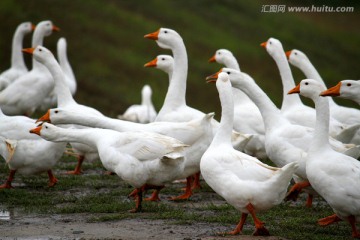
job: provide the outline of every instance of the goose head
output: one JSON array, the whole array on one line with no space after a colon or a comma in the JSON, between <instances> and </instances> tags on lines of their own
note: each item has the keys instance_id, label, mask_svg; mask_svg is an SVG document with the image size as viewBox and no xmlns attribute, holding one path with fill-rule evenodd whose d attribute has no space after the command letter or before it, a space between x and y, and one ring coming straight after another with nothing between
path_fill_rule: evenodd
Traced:
<instances>
[{"instance_id":1,"label":"goose head","mask_svg":"<svg viewBox=\"0 0 360 240\"><path fill-rule=\"evenodd\" d=\"M50 60L51 59L55 59L54 55L51 52L51 51L46 48L42 46L38 46L35 48L28 48L21 50L26 53L32 54L34 59L35 59L39 62L43 64L45 64L45 62Z\"/></svg>"},{"instance_id":2,"label":"goose head","mask_svg":"<svg viewBox=\"0 0 360 240\"><path fill-rule=\"evenodd\" d=\"M288 51L285 53L289 62L293 65L299 67L297 66L301 66L304 62L309 62L309 60L306 55L302 52L296 49L292 49L294 50Z\"/></svg>"},{"instance_id":3,"label":"goose head","mask_svg":"<svg viewBox=\"0 0 360 240\"><path fill-rule=\"evenodd\" d=\"M66 122L66 120L68 117L69 116L76 113L75 111L67 110L60 108L51 108L53 109L49 109L43 116L38 119L37 119L36 123L41 122L45 122L57 124L58 123Z\"/></svg>"},{"instance_id":4,"label":"goose head","mask_svg":"<svg viewBox=\"0 0 360 240\"><path fill-rule=\"evenodd\" d=\"M226 49L220 49L215 52L215 54L207 61L212 62L216 62L221 64L226 65L226 63L227 59L232 58L234 58L233 53Z\"/></svg>"},{"instance_id":5,"label":"goose head","mask_svg":"<svg viewBox=\"0 0 360 240\"><path fill-rule=\"evenodd\" d=\"M159 46L160 47L166 49L171 49L175 47L179 41L182 42L182 39L180 35L174 30L167 28L161 28L155 32L148 34L147 34L143 37L150 39L155 40Z\"/></svg>"},{"instance_id":6,"label":"goose head","mask_svg":"<svg viewBox=\"0 0 360 240\"><path fill-rule=\"evenodd\" d=\"M217 78L219 77L220 73L226 73L233 87L242 85L243 82L247 80L246 79L245 74L237 70L229 68L222 68L216 73L211 75L206 78L207 82L211 82L216 81Z\"/></svg>"},{"instance_id":7,"label":"goose head","mask_svg":"<svg viewBox=\"0 0 360 240\"><path fill-rule=\"evenodd\" d=\"M321 92L320 96L340 96L343 98L348 99L352 99L355 97L353 96L358 96L360 92L360 81L356 80L342 80L336 85L335 86L330 88L325 91Z\"/></svg>"},{"instance_id":8,"label":"goose head","mask_svg":"<svg viewBox=\"0 0 360 240\"><path fill-rule=\"evenodd\" d=\"M298 93L303 96L309 98L313 100L316 100L319 96L321 92L325 89L323 85L319 82L313 79L304 79L294 88L289 91L288 94L291 94Z\"/></svg>"},{"instance_id":9,"label":"goose head","mask_svg":"<svg viewBox=\"0 0 360 240\"><path fill-rule=\"evenodd\" d=\"M167 73L169 73L173 71L174 60L172 56L168 55L158 55L156 58L149 62L144 65L144 67L154 67L159 69Z\"/></svg>"},{"instance_id":10,"label":"goose head","mask_svg":"<svg viewBox=\"0 0 360 240\"><path fill-rule=\"evenodd\" d=\"M31 32L35 30L35 25L30 22L23 22L25 23L21 23L18 27L18 28L22 33L26 34Z\"/></svg>"},{"instance_id":11,"label":"goose head","mask_svg":"<svg viewBox=\"0 0 360 240\"><path fill-rule=\"evenodd\" d=\"M47 140L51 141L56 139L57 133L56 135L58 127L55 126L49 123L43 123L37 127L30 130L29 132L33 134L36 134Z\"/></svg>"},{"instance_id":12,"label":"goose head","mask_svg":"<svg viewBox=\"0 0 360 240\"><path fill-rule=\"evenodd\" d=\"M284 52L283 47L281 43L278 39L273 38L269 38L266 42L261 43L260 46L264 47L271 56L274 57L279 54Z\"/></svg>"},{"instance_id":13,"label":"goose head","mask_svg":"<svg viewBox=\"0 0 360 240\"><path fill-rule=\"evenodd\" d=\"M60 31L60 29L51 22L53 21L48 20L47 21L43 21L37 24L35 30L34 35L37 32L41 32L45 35L43 36L49 36L51 35L53 31Z\"/></svg>"}]
</instances>

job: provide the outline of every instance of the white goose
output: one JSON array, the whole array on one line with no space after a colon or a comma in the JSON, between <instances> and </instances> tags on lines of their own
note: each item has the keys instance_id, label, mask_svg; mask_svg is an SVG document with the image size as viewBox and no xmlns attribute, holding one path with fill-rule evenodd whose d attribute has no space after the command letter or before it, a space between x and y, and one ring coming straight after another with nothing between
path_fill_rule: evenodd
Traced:
<instances>
[{"instance_id":1,"label":"white goose","mask_svg":"<svg viewBox=\"0 0 360 240\"><path fill-rule=\"evenodd\" d=\"M73 98L70 91L65 79L65 75L61 68L59 64L56 60L54 56L49 50L41 46L37 46L39 47L26 49L27 52L33 54L33 58L40 64L43 64L49 71L51 75L55 82L54 92L55 92L57 99L57 106L62 107L76 111L88 113L103 116L99 111L93 108L83 105L78 104ZM75 143L71 143L72 146L78 158L78 163L74 171L67 172L70 174L80 174L82 162L86 159L98 159L98 155L95 150L86 145ZM80 127L73 125L68 127L76 128Z\"/></svg>"},{"instance_id":2,"label":"white goose","mask_svg":"<svg viewBox=\"0 0 360 240\"><path fill-rule=\"evenodd\" d=\"M143 132L125 132L121 133L113 130L92 128L86 129L70 129L60 128L46 122L41 126L30 131L50 141L63 142L79 142L90 146L96 149L105 168L115 173L124 180L136 188L138 197L136 203L136 207L131 212L141 211L142 191L142 187L146 184L158 187L174 180L174 176L183 168L184 164L183 149L186 145L176 139L155 133Z\"/></svg>"},{"instance_id":3,"label":"white goose","mask_svg":"<svg viewBox=\"0 0 360 240\"><path fill-rule=\"evenodd\" d=\"M261 44L267 51L275 61L279 69L283 86L283 99L281 109L281 111L291 122L313 128L315 125L316 116L315 109L310 107L303 104L299 96L300 95L288 95L287 92L291 89L295 87L295 83L292 75L291 70L284 51L282 45L280 41L274 38L270 38L268 41ZM330 133L331 136L335 137L346 127L335 119L331 118Z\"/></svg>"},{"instance_id":4,"label":"white goose","mask_svg":"<svg viewBox=\"0 0 360 240\"><path fill-rule=\"evenodd\" d=\"M54 82L48 70L40 63L33 59L33 69L19 78L0 93L0 106L5 114L12 115L23 115L21 114L31 115L42 102L54 86ZM43 44L43 38L50 35L54 31L60 30L50 22L52 21L41 21L36 27L33 35L32 46L38 46Z\"/></svg>"},{"instance_id":5,"label":"white goose","mask_svg":"<svg viewBox=\"0 0 360 240\"><path fill-rule=\"evenodd\" d=\"M49 110L44 116L38 119L38 121L46 122L50 122L54 124L73 124L96 128L100 128L109 129L121 132L128 131L139 131L152 132L172 137L177 139L188 145L184 153L186 155L184 169L173 179L182 179L196 173L200 170L200 159L203 153L207 148L209 144L201 139L206 138L204 139L210 138L206 135L211 134L211 120L214 114L209 114L194 120L186 122L155 122L147 124L143 124L115 119L104 116L99 116L64 108L55 108ZM155 201L159 200L159 195L160 188L147 200ZM190 197L192 192L188 190L186 197ZM171 199L177 199L177 196ZM187 187L191 190L191 186Z\"/></svg>"},{"instance_id":6,"label":"white goose","mask_svg":"<svg viewBox=\"0 0 360 240\"><path fill-rule=\"evenodd\" d=\"M301 70L307 78L316 80L322 83L326 87L325 83L318 72L309 59L304 53L296 49L286 52L286 56L288 57L288 61L293 65ZM359 124L360 114L360 110L353 108L343 106L339 105L331 98L329 99L330 111L331 117L335 118L340 122L344 124L349 125ZM353 134L360 130L353 129L349 129L348 133L345 131L343 131L341 139L337 137L340 140L344 142L351 142L356 144L360 144L360 132L355 135Z\"/></svg>"},{"instance_id":7,"label":"white goose","mask_svg":"<svg viewBox=\"0 0 360 240\"><path fill-rule=\"evenodd\" d=\"M247 95L240 90L235 88L232 88L234 99L234 129L239 132L249 133L254 135L245 148L244 152L252 156L254 156L260 159L267 159L265 147L265 129L261 114L259 110L255 104L251 101ZM237 69L235 70L241 71L238 63L232 52L226 49L219 49L209 60L209 62L217 62L224 65L228 68Z\"/></svg>"},{"instance_id":8,"label":"white goose","mask_svg":"<svg viewBox=\"0 0 360 240\"><path fill-rule=\"evenodd\" d=\"M139 106L138 104L130 106L122 115L120 115L116 116L120 119L135 122L142 123L146 123L153 122L155 119L157 114L154 106L151 99L152 95L152 90L150 86L148 85L144 85L141 92L141 103Z\"/></svg>"},{"instance_id":9,"label":"white goose","mask_svg":"<svg viewBox=\"0 0 360 240\"><path fill-rule=\"evenodd\" d=\"M219 93L222 109L222 113L220 126L211 144L201 159L201 171L204 178L211 188L226 200L230 204L242 212L241 220L237 226L230 234L237 234L241 232L246 220L248 213L252 216L255 224L256 230L253 235L270 235L263 223L256 217L256 213L267 210L276 205L280 204L284 198L290 181L297 167L297 163L293 162L286 165L282 168L277 168L266 165L255 158L234 149L231 143L231 136L234 112L233 109L232 88L227 74L222 72L218 76L216 84Z\"/></svg>"},{"instance_id":10,"label":"white goose","mask_svg":"<svg viewBox=\"0 0 360 240\"><path fill-rule=\"evenodd\" d=\"M57 181L51 170L61 157L65 149L65 144L61 143L53 143L42 139L29 133L29 129L36 127L35 120L24 116L6 116L0 109L0 154L6 161L9 166L10 172L9 176L5 184L1 185L0 188L12 188L11 183L16 172L25 175L29 175L38 174L43 172L47 172L49 176L49 185L50 187L55 185Z\"/></svg>"},{"instance_id":11,"label":"white goose","mask_svg":"<svg viewBox=\"0 0 360 240\"><path fill-rule=\"evenodd\" d=\"M33 31L36 27L30 22L24 22L17 27L12 40L11 59L11 63L10 68L4 71L0 75L0 91L5 88L22 75L28 72L28 69L24 61L22 50L23 40L25 35Z\"/></svg>"},{"instance_id":12,"label":"white goose","mask_svg":"<svg viewBox=\"0 0 360 240\"><path fill-rule=\"evenodd\" d=\"M278 167L282 167L291 162L297 162L299 166L295 173L297 177L296 180L297 184L291 189L289 194L288 199L296 199L298 192L303 188L310 185L307 179L305 167L307 152L310 146L310 142L314 133L314 129L300 125L292 124L281 112L269 98L254 81L250 76L233 69L223 68L217 73L208 78L217 78L217 76L220 72L224 72L228 73L232 86L240 89L247 94L258 107L262 115L265 125L265 143L267 155ZM359 153L359 149L352 144L344 144L331 138L331 146L337 151L344 152L348 154L352 154L358 157ZM307 206L311 206L311 195L307 202Z\"/></svg>"},{"instance_id":13,"label":"white goose","mask_svg":"<svg viewBox=\"0 0 360 240\"><path fill-rule=\"evenodd\" d=\"M174 59L174 67L172 76L168 88L164 103L155 120L156 121L168 121L177 122L188 121L205 115L204 113L194 108L187 106L185 97L186 93L186 85L188 69L188 63L187 52L182 37L174 30L166 28L161 28L157 31L146 35L143 37L150 39L155 40L160 47L166 49L171 49ZM238 149L242 149L248 142L250 138L245 138L238 133L233 134L234 143ZM183 199L188 198L191 191L190 187L191 175L187 179L187 184L186 193L179 198ZM213 128L213 133L215 132L219 124L215 119L212 120ZM198 180L201 173L197 173L195 180L196 185L193 187L198 187ZM212 138L210 135L209 139L202 139L206 142L210 143Z\"/></svg>"},{"instance_id":14,"label":"white goose","mask_svg":"<svg viewBox=\"0 0 360 240\"><path fill-rule=\"evenodd\" d=\"M67 44L66 39L62 37L58 40L57 45L57 51L58 61L60 66L64 73L64 78L72 96L74 96L77 88L77 84L76 79L71 66L68 60L67 53ZM55 92L55 88L53 88L49 95L45 98L43 102L39 108L43 111L45 111L52 107L56 106L57 101L57 97Z\"/></svg>"},{"instance_id":15,"label":"white goose","mask_svg":"<svg viewBox=\"0 0 360 240\"><path fill-rule=\"evenodd\" d=\"M345 99L349 99L355 102L360 105L360 80L343 80L338 83L338 84L333 87L332 87L321 93L321 96L338 96Z\"/></svg>"},{"instance_id":16,"label":"white goose","mask_svg":"<svg viewBox=\"0 0 360 240\"><path fill-rule=\"evenodd\" d=\"M338 221L344 220L350 223L352 230L352 237L356 238L360 238L360 233L356 227L356 222L360 222L360 163L358 160L333 150L330 145L328 140L329 128L329 106L328 99L319 96L320 92L325 90L324 86L316 80L310 79L306 79L301 81L299 85L289 92L295 93L298 92L304 96L310 98L314 101L317 114L317 119L315 129L315 133L308 152L306 167L307 176L313 188L325 199L335 212L334 215L318 220L319 225L325 226Z\"/></svg>"}]
</instances>

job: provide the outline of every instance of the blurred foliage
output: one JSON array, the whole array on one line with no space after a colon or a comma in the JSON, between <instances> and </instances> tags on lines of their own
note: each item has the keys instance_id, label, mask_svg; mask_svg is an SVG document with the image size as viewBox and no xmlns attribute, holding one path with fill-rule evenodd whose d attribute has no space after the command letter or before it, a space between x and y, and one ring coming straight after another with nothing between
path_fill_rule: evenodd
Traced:
<instances>
[{"instance_id":1,"label":"blurred foliage","mask_svg":"<svg viewBox=\"0 0 360 240\"><path fill-rule=\"evenodd\" d=\"M279 107L282 99L280 76L274 60L258 45L272 36L281 40L285 50L298 49L304 51L319 71L329 87L343 79L359 79L360 71L358 64L360 56L359 4L341 1L329 3L325 1L316 1L316 5L341 6L355 6L354 13L261 13L262 5L277 4L299 6L311 6L314 1L278 1L224 0L220 1L212 0L183 1L177 0L139 0L135 1L117 0L27 0L1 0L0 5L0 29L1 33L0 44L1 51L0 60L0 70L9 68L12 35L17 25L24 21L31 21L35 24L43 20L50 20L62 30L58 33L54 33L45 39L44 45L56 53L56 42L61 36L68 40L68 55L78 82L78 89L75 98L79 103L90 105L111 116L124 112L128 106L140 103L140 92L143 84L149 84L153 90L153 101L158 111L161 107L168 87L168 77L158 70L142 68L144 64L159 54L172 54L167 50L161 49L153 41L142 38L146 34L154 31L161 27L167 27L176 30L183 38L188 51L189 63L189 70L187 86L187 104L207 112L216 111L218 119L220 106L215 86L205 84L205 77L217 71L222 66L206 62L218 48L226 48L232 51L237 58L243 71L252 75L257 82ZM299 70L292 67L296 83L305 77ZM24 47L31 45L31 36L27 36L24 42ZM350 106L357 106L347 100L335 100ZM31 57L25 56L29 67Z\"/></svg>"}]
</instances>

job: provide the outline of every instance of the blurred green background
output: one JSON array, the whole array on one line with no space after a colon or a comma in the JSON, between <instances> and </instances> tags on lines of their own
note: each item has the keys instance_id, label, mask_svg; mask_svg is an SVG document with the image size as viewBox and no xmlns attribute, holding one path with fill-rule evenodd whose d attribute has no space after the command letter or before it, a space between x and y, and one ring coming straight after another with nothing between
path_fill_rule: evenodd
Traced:
<instances>
[{"instance_id":1,"label":"blurred green background","mask_svg":"<svg viewBox=\"0 0 360 240\"><path fill-rule=\"evenodd\" d=\"M279 72L274 61L259 44L271 37L278 38L286 51L295 48L305 52L318 70L329 87L343 79L360 79L360 39L360 2L339 1L330 3L326 1L296 1L210 0L152 0L101 0L0 0L0 7L0 71L7 69L10 63L11 39L18 24L24 21L31 21L35 24L43 20L50 20L62 30L44 39L44 45L56 54L56 41L61 37L66 37L68 44L68 56L78 82L78 88L75 98L77 102L95 107L107 115L114 116L125 111L128 106L140 103L140 92L143 84L149 84L153 90L153 102L158 111L161 107L168 87L168 76L159 70L143 68L143 65L159 54L172 54L169 50L160 49L154 41L142 38L145 34L155 31L161 27L173 28L181 35L187 48L189 60L189 70L187 86L187 104L206 112L216 112L219 119L220 109L218 96L215 85L205 83L205 77L219 70L221 65L206 62L219 48L226 48L232 51L238 60L242 71L249 73L279 107L282 99L282 89ZM262 6L277 4L289 6L310 6L314 4L318 6L353 6L355 10L351 13L261 13ZM297 84L305 76L297 69L292 67ZM31 46L31 36L26 36L23 47ZM358 107L349 101L336 99L336 101L351 106ZM30 56L25 57L30 68Z\"/></svg>"}]
</instances>

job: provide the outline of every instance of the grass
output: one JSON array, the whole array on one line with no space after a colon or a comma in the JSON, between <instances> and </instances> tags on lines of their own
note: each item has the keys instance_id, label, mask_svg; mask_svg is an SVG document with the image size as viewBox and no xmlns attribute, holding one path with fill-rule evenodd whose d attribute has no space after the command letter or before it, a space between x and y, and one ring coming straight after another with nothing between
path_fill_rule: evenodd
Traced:
<instances>
[{"instance_id":1,"label":"grass","mask_svg":"<svg viewBox=\"0 0 360 240\"><path fill-rule=\"evenodd\" d=\"M117 177L104 174L104 170L99 162L85 162L84 174L80 176L73 176L64 174L65 171L72 169L75 164L75 158L64 156L54 170L59 182L54 188L47 188L47 174L37 176L25 177L19 175L15 176L14 184L15 188L10 190L0 190L0 210L15 211L19 214L60 214L64 215L78 213L85 213L85 222L95 222L118 221L125 219L145 219L150 221L158 219L171 220L169 224L189 225L201 222L226 227L230 232L238 222L241 214L214 192L206 183L202 182L203 188L195 193L190 200L176 202L168 201L167 197L181 194L182 183L174 184L164 189L161 193L162 202L143 202L144 213L132 214L127 211L134 207L134 201L126 196L133 190L130 186ZM342 222L323 228L316 224L317 220L334 213L324 200L320 199L315 200L314 207L310 209L304 208L306 195L302 195L297 203L289 202L283 203L266 212L258 214L259 218L264 221L271 234L275 236L280 236L287 239L350 239L351 232L348 223ZM248 217L247 222L242 233L250 236L254 230L252 218ZM6 165L0 165L0 178L3 182L9 173Z\"/></svg>"}]
</instances>

